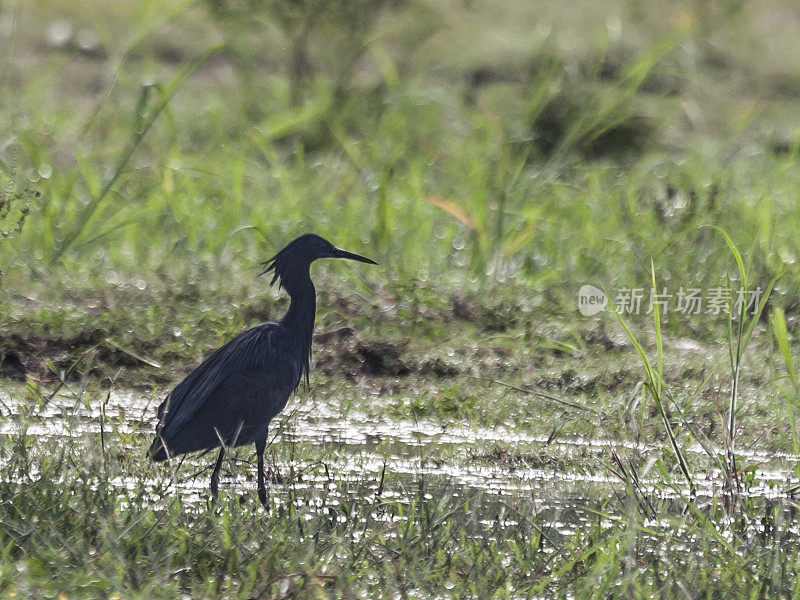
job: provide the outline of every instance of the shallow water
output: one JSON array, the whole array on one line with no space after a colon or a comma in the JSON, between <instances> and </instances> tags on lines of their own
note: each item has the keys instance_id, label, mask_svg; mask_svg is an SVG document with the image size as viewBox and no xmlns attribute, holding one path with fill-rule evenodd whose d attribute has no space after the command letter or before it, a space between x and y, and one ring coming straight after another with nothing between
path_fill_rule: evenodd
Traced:
<instances>
[{"instance_id":1,"label":"shallow water","mask_svg":"<svg viewBox=\"0 0 800 600\"><path fill-rule=\"evenodd\" d=\"M547 551L555 551L566 538L595 526L613 528L615 518L626 519L626 510L636 510L623 483L610 468L613 452L625 460L633 456L639 465L639 490L652 502L661 503L656 517L644 520L645 527L691 544L692 532L682 530L683 497L690 494L678 473L670 483L652 467L666 449L660 444L611 439L555 438L533 434L509 423L491 428L458 421L438 422L431 419L396 419L352 409L342 416L338 405L312 395L297 396L273 423L267 455L270 469L283 475L283 482L270 484L271 505L277 508L293 504L304 520L323 513L341 520L349 519L344 506L358 503L373 522L403 522L412 503L421 496L431 501L449 497L456 503L469 498L471 518L457 526L472 534L492 538L534 514ZM28 435L59 439L97 449L100 431L112 442L118 435L144 434L138 445L123 441L123 452L144 453L156 426L155 412L161 397L128 391L84 395L68 389L37 406L26 400L23 387L10 385L0 395L0 435L18 436L23 429ZM167 503L178 497L188 506L202 511L209 497L207 486L215 454L153 466L145 472L110 479L121 495L136 494L135 502ZM800 527L791 524L797 507L791 494L798 456L752 448L739 453L740 465L755 465L754 478L744 494L767 505L777 504L785 517L781 535L800 541ZM227 461L220 483L221 493L256 506L254 452L250 447L237 450L235 461ZM684 449L692 464L698 507L719 501L723 476L699 445ZM747 536L765 536L765 524L753 518ZM654 534L649 552L657 552L661 540ZM145 499L137 495L146 489Z\"/></svg>"},{"instance_id":2,"label":"shallow water","mask_svg":"<svg viewBox=\"0 0 800 600\"><path fill-rule=\"evenodd\" d=\"M459 485L504 494L526 493L554 486L563 491L570 488L618 483L618 479L609 471L582 470L579 465L596 457L606 459L613 450L623 456L634 452L645 458L663 451L663 445L638 443L629 440L568 438L550 438L516 429L513 425L486 427L454 421L445 423L424 419L405 420L372 415L354 409L341 416L337 407L313 397L292 400L286 411L272 423L270 443L277 445L292 443L331 449L325 463L343 479L368 474L380 474L386 464L391 474L412 476L422 474L450 479ZM117 431L126 434L137 432L152 434L155 426L155 409L162 398L130 391L117 391L101 396L65 391L36 408L22 407L27 434L36 436L81 438L88 434ZM781 496L793 482L795 465L800 459L794 455L750 448L739 452L740 461L757 465L755 480L759 483L750 488L749 494L770 497ZM21 387L12 388L0 397L0 411L5 418L0 423L0 436L20 433L21 421L8 413L19 412L24 395ZM713 469L696 475L698 494L712 496L716 491L715 484L721 481L719 472ZM498 446L520 458L513 461L476 460L487 448ZM707 452L698 444L683 449L686 453L705 457ZM653 486L659 478L645 477L643 484ZM526 464L526 458L533 458L536 464ZM278 469L290 466L278 463Z\"/></svg>"}]
</instances>

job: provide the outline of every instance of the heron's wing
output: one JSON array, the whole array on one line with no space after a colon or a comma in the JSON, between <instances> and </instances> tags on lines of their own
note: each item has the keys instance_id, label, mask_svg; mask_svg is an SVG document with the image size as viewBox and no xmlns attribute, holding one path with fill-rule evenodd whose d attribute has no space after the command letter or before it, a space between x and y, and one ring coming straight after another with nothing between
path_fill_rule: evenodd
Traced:
<instances>
[{"instance_id":1,"label":"heron's wing","mask_svg":"<svg viewBox=\"0 0 800 600\"><path fill-rule=\"evenodd\" d=\"M280 330L280 326L274 323L265 323L240 334L216 350L199 366L176 387L159 407L158 412L162 430L177 430L192 418L209 398L214 397L215 393L226 380L255 372L263 376L265 386L275 388L286 388L288 396L299 380L299 365L295 365L285 347L285 337Z\"/></svg>"}]
</instances>

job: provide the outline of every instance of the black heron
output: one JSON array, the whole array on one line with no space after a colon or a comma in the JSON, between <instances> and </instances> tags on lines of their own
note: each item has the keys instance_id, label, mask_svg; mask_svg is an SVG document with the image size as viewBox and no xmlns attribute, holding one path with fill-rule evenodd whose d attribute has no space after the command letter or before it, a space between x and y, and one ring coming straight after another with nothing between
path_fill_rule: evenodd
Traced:
<instances>
[{"instance_id":1,"label":"black heron","mask_svg":"<svg viewBox=\"0 0 800 600\"><path fill-rule=\"evenodd\" d=\"M159 425L148 455L155 461L163 461L172 456L221 447L210 481L212 496L217 495L220 472L226 447L236 447L253 443L257 452L259 501L266 507L267 497L264 480L263 459L269 423L285 406L290 395L295 391L303 377L308 381L312 339L316 306L315 288L310 277L310 263L321 258L344 258L372 264L378 264L368 258L337 248L317 234L307 234L297 238L264 263L265 269L261 274L275 271L270 286L277 280L290 296L290 306L283 318L277 322L263 323L241 333L212 353L168 395L158 408Z\"/></svg>"}]
</instances>

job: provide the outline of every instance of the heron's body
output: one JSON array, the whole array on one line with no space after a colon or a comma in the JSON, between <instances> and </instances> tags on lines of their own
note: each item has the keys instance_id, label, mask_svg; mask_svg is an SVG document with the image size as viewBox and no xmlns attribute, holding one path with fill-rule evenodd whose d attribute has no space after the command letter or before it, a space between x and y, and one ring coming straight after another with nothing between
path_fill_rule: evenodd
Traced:
<instances>
[{"instance_id":1,"label":"heron's body","mask_svg":"<svg viewBox=\"0 0 800 600\"><path fill-rule=\"evenodd\" d=\"M278 278L291 297L289 310L280 321L261 324L240 334L215 351L174 389L158 409L159 424L156 437L150 449L152 460L159 461L185 453L222 447L211 481L212 492L216 493L225 448L254 443L258 455L259 495L263 503L267 502L263 479L263 456L270 421L282 410L304 376L308 378L315 311L315 290L309 274L310 263L317 258L338 257L373 262L368 259L337 249L318 236L306 235L292 242L267 263L275 272L274 282Z\"/></svg>"},{"instance_id":2,"label":"heron's body","mask_svg":"<svg viewBox=\"0 0 800 600\"><path fill-rule=\"evenodd\" d=\"M291 331L281 323L264 323L242 333L214 352L168 396L159 408L159 419L167 412L167 418L163 420L160 437L166 443L152 456L155 461L167 459L167 449L172 456L224 445L234 447L253 443L266 438L269 422L284 408L289 397L299 384L301 375L302 348L295 341Z\"/></svg>"}]
</instances>

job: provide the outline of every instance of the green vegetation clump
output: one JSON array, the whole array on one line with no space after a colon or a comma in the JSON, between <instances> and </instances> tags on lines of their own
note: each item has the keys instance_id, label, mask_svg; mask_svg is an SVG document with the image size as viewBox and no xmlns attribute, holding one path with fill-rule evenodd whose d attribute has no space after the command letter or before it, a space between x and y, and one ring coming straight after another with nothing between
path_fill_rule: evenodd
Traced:
<instances>
[{"instance_id":1,"label":"green vegetation clump","mask_svg":"<svg viewBox=\"0 0 800 600\"><path fill-rule=\"evenodd\" d=\"M21 232L34 199L40 195L37 191L27 188L20 190L16 189L16 170L13 164L9 168L3 169L9 173L0 173L0 239L4 242L8 238Z\"/></svg>"}]
</instances>

